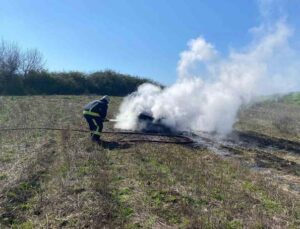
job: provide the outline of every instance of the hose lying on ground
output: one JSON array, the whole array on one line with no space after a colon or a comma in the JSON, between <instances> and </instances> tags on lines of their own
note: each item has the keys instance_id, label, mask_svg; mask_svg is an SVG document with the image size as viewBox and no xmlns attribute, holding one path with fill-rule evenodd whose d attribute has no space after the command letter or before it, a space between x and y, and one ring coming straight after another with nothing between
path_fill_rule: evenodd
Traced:
<instances>
[{"instance_id":1,"label":"hose lying on ground","mask_svg":"<svg viewBox=\"0 0 300 229\"><path fill-rule=\"evenodd\" d=\"M120 142L142 142L163 143L184 144L190 144L194 141L187 137L182 135L170 134L163 133L143 132L123 131L102 131L103 134L108 134L129 135L136 135L149 136L166 137L170 137L183 139L185 141L169 141L161 140L141 139L123 140ZM14 127L12 128L0 128L0 132L15 131L37 130L58 131L68 131L86 133L90 133L90 131L88 130L79 129L67 128L60 128L54 127L56 128L44 127Z\"/></svg>"}]
</instances>

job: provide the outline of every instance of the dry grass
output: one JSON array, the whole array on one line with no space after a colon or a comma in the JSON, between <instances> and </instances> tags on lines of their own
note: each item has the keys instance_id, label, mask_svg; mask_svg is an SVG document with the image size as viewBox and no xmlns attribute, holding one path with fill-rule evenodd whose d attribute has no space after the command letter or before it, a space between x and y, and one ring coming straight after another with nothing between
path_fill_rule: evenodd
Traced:
<instances>
[{"instance_id":1,"label":"dry grass","mask_svg":"<svg viewBox=\"0 0 300 229\"><path fill-rule=\"evenodd\" d=\"M300 226L300 209L299 196L281 188L278 181L262 173L248 169L237 160L221 158L208 150L167 144L132 144L125 147L108 149L91 143L86 133L29 131L27 132L0 132L1 151L0 156L0 228L174 228L296 228ZM0 97L0 118L1 126L29 126L66 127L71 126L79 128L87 126L81 116L81 107L93 97L59 96L49 97ZM113 98L109 116L115 114L121 98ZM118 141L119 136L108 135L103 137L107 140ZM244 159L251 153L242 151ZM299 166L298 158L293 158L294 162ZM282 158L288 159L287 155L278 155ZM111 123L104 127L111 130Z\"/></svg>"},{"instance_id":2,"label":"dry grass","mask_svg":"<svg viewBox=\"0 0 300 229\"><path fill-rule=\"evenodd\" d=\"M270 136L282 138L300 142L300 106L296 104L284 102L267 101L265 102L257 103L252 106L245 109L241 110L238 121L235 126L238 129L246 131L254 131L254 132L266 134Z\"/></svg>"}]
</instances>

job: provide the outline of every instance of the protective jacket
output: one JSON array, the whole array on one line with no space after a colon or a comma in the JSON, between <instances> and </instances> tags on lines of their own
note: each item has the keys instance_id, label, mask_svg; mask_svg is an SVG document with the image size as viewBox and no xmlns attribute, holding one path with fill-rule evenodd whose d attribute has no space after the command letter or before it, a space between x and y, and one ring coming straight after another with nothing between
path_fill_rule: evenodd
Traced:
<instances>
[{"instance_id":1,"label":"protective jacket","mask_svg":"<svg viewBox=\"0 0 300 229\"><path fill-rule=\"evenodd\" d=\"M103 121L106 117L108 108L108 103L104 100L95 100L91 102L84 106L84 114L87 115L93 116L96 117L100 117Z\"/></svg>"}]
</instances>

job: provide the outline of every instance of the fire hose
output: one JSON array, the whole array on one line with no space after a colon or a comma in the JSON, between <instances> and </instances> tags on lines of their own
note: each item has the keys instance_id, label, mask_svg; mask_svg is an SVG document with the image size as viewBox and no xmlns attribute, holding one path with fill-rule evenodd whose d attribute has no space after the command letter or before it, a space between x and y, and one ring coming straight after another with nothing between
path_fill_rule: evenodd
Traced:
<instances>
[{"instance_id":1,"label":"fire hose","mask_svg":"<svg viewBox=\"0 0 300 229\"><path fill-rule=\"evenodd\" d=\"M144 136L165 137L181 139L184 141L169 141L161 140L141 139L136 139L126 140L128 141L123 140L120 142L137 142L135 143L141 142L162 143L183 144L190 144L194 141L187 137L182 135L170 134L162 133L144 132L124 131L102 131L103 134L107 134L128 135L137 135ZM73 128L68 128L48 127L14 127L10 128L0 128L0 132L19 131L36 130L57 131L67 131L85 133L90 133L90 131L88 130Z\"/></svg>"}]
</instances>

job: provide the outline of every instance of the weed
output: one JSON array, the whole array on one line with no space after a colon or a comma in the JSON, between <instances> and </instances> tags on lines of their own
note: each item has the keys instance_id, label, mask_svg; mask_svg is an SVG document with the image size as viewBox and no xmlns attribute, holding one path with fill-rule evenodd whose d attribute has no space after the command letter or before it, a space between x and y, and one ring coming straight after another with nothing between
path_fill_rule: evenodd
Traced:
<instances>
[{"instance_id":1,"label":"weed","mask_svg":"<svg viewBox=\"0 0 300 229\"><path fill-rule=\"evenodd\" d=\"M243 228L243 225L241 221L237 219L235 219L229 222L227 227L229 228L227 229L239 229Z\"/></svg>"},{"instance_id":2,"label":"weed","mask_svg":"<svg viewBox=\"0 0 300 229\"><path fill-rule=\"evenodd\" d=\"M14 229L33 229L35 228L34 224L30 221L26 222L18 224L13 224L12 227Z\"/></svg>"},{"instance_id":3,"label":"weed","mask_svg":"<svg viewBox=\"0 0 300 229\"><path fill-rule=\"evenodd\" d=\"M122 207L120 211L120 215L119 217L127 219L128 218L134 213L134 210L132 208L128 207L123 207L123 209Z\"/></svg>"},{"instance_id":4,"label":"weed","mask_svg":"<svg viewBox=\"0 0 300 229\"><path fill-rule=\"evenodd\" d=\"M120 190L115 190L113 193L114 198L118 201L118 202L123 203L127 202L130 197L130 196L132 192L129 188L125 187L127 188L124 188Z\"/></svg>"},{"instance_id":5,"label":"weed","mask_svg":"<svg viewBox=\"0 0 300 229\"><path fill-rule=\"evenodd\" d=\"M8 178L7 174L3 173L0 173L0 182L2 180L6 180Z\"/></svg>"}]
</instances>

